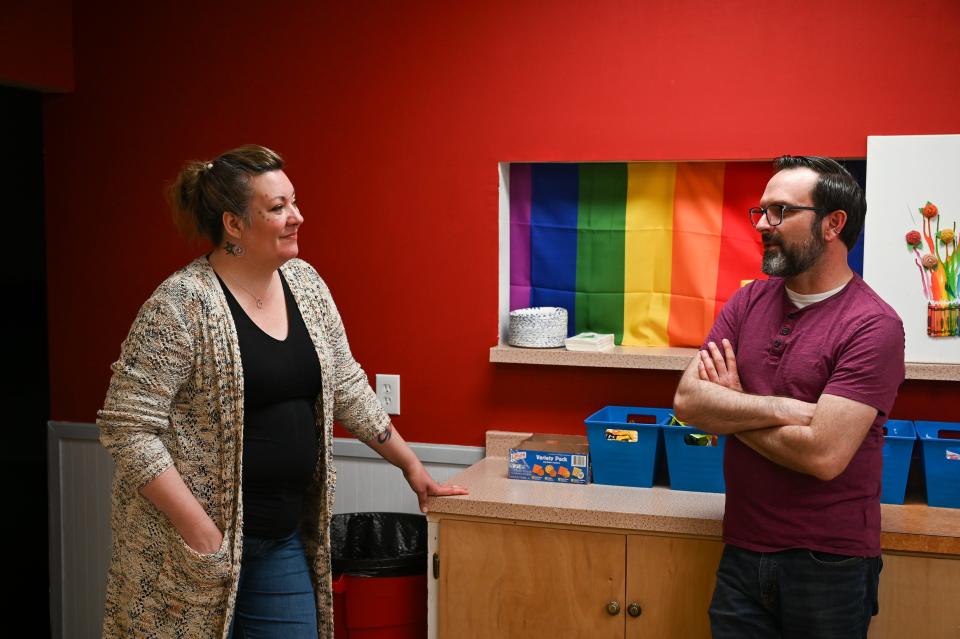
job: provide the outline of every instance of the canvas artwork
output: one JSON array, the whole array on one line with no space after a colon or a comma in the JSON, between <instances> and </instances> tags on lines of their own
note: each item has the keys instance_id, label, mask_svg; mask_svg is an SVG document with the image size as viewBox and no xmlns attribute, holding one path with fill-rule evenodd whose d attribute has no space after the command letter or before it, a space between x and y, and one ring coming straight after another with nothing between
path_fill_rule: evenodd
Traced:
<instances>
[{"instance_id":1,"label":"canvas artwork","mask_svg":"<svg viewBox=\"0 0 960 639\"><path fill-rule=\"evenodd\" d=\"M911 362L960 363L960 327L957 320L960 307L956 225L960 218L960 135L931 136L877 136L868 138L867 179L867 206L864 264L864 279L901 315L906 335L906 360Z\"/></svg>"}]
</instances>

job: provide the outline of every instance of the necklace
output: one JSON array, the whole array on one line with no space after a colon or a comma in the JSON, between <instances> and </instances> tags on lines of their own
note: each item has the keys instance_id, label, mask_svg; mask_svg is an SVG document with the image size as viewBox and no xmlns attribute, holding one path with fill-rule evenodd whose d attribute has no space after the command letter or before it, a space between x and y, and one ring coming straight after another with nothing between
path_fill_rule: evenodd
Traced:
<instances>
[{"instance_id":1,"label":"necklace","mask_svg":"<svg viewBox=\"0 0 960 639\"><path fill-rule=\"evenodd\" d=\"M263 309L263 296L258 296L242 285L235 281L235 284L250 295L250 296L254 298L255 302L258 309Z\"/></svg>"}]
</instances>

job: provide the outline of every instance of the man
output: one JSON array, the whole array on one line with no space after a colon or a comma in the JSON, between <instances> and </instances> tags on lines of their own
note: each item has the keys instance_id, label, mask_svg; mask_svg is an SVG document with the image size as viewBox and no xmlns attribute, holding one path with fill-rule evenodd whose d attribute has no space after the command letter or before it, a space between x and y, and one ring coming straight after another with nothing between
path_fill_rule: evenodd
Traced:
<instances>
[{"instance_id":1,"label":"man","mask_svg":"<svg viewBox=\"0 0 960 639\"><path fill-rule=\"evenodd\" d=\"M862 190L846 169L826 157L779 157L758 208L750 209L750 217L764 244L762 271L771 277L744 286L727 302L699 354L683 374L674 401L676 417L712 433L728 435L725 453L726 503L723 527L725 546L710 611L713 638L768 637L838 638L865 637L871 616L876 614L880 561L880 497L883 427L904 376L904 335L901 319L847 266L847 255L860 235L866 206Z\"/></svg>"}]
</instances>

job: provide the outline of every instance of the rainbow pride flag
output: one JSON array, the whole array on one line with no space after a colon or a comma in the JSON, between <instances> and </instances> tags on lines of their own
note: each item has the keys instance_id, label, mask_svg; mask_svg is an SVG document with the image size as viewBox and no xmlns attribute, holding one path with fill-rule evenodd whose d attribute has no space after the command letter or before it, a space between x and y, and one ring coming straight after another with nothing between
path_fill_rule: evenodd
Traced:
<instances>
[{"instance_id":1,"label":"rainbow pride flag","mask_svg":"<svg viewBox=\"0 0 960 639\"><path fill-rule=\"evenodd\" d=\"M747 209L756 206L771 175L771 162L757 162L539 163L510 165L510 310L532 306L559 306L568 309L570 335L584 331L613 333L617 344L643 346L700 346L722 306L744 281L760 277L761 238L748 221Z\"/></svg>"}]
</instances>

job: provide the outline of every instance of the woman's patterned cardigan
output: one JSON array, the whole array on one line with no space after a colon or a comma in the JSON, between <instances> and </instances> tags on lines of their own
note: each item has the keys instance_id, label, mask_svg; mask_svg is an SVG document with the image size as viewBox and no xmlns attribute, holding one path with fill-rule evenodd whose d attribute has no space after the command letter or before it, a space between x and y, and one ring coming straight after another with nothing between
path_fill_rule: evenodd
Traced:
<instances>
[{"instance_id":1,"label":"woman's patterned cardigan","mask_svg":"<svg viewBox=\"0 0 960 639\"><path fill-rule=\"evenodd\" d=\"M241 478L244 381L236 328L220 284L208 261L202 256L168 278L143 305L122 347L102 410L98 412L99 436L117 464L113 487L112 532L113 538L103 629L103 637L169 638L225 638L235 603L241 558L243 513ZM301 528L315 588L320 639L333 637L329 526L334 501L335 471L332 461L332 426L335 419L362 440L370 441L390 425L359 364L353 359L339 314L326 285L310 265L295 258L281 267L315 346L322 370L322 392L316 403L317 429L321 453L307 498L306 515ZM223 545L215 554L200 555L187 546L167 518L138 490L173 465L224 535Z\"/></svg>"}]
</instances>

